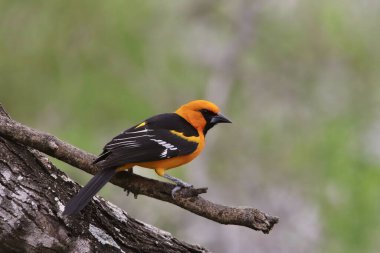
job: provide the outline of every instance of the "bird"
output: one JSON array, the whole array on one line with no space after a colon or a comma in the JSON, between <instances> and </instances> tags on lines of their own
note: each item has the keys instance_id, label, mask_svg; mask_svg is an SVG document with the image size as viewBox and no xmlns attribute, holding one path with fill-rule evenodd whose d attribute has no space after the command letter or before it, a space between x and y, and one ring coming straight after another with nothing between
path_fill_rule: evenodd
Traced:
<instances>
[{"instance_id":1,"label":"bird","mask_svg":"<svg viewBox=\"0 0 380 253\"><path fill-rule=\"evenodd\" d=\"M218 106L211 102L206 100L193 100L181 106L173 113L164 113L153 116L124 131L115 137L104 146L103 151L92 163L101 169L74 197L69 200L64 209L63 215L71 215L79 213L90 201L95 194L117 173L123 171L133 171L133 166L138 166L155 170L158 175L173 182L175 186L172 191L172 197L175 198L175 192L183 188L192 187L192 185L181 180L166 173L168 169L174 168L190 162L200 154L204 148L205 144L205 136L212 127L219 123L231 123L231 121L221 114Z\"/></svg>"}]
</instances>

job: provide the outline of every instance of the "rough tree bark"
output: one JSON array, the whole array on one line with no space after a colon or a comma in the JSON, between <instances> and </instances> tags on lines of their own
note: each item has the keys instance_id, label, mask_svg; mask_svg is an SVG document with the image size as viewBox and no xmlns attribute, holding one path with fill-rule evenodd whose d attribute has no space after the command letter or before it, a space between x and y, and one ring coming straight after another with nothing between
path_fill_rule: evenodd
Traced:
<instances>
[{"instance_id":1,"label":"rough tree bark","mask_svg":"<svg viewBox=\"0 0 380 253\"><path fill-rule=\"evenodd\" d=\"M62 217L64 203L79 190L79 186L67 177L53 165L49 161L46 156L30 147L35 148L93 174L98 170L90 164L94 156L61 141L53 136L29 128L9 119L0 104L0 243L0 252L16 251L37 252L171 252L208 252L200 246L191 245L173 238L170 234L127 216L124 211L98 197L79 215L71 217ZM145 178L135 175L119 175L110 181L136 194L142 194L172 203L199 215L224 224L232 224L244 226L267 233L271 230L278 221L278 217L273 217L253 208L231 207L215 204L196 195L205 192L205 188L184 190L175 199L171 198L171 184Z\"/></svg>"}]
</instances>

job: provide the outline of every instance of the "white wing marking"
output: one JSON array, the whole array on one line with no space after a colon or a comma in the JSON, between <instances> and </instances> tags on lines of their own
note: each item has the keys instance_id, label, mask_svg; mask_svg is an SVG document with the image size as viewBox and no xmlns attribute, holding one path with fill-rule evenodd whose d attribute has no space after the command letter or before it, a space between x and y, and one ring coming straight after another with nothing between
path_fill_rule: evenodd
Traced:
<instances>
[{"instance_id":1,"label":"white wing marking","mask_svg":"<svg viewBox=\"0 0 380 253\"><path fill-rule=\"evenodd\" d=\"M122 146L120 145L127 147L137 147L141 146L140 144L135 141L120 141L122 142L112 143L108 145L107 146L107 147L111 147L116 145L117 146Z\"/></svg>"},{"instance_id":2,"label":"white wing marking","mask_svg":"<svg viewBox=\"0 0 380 253\"><path fill-rule=\"evenodd\" d=\"M173 151L174 150L178 150L176 149L178 148L173 145L162 140L154 139L149 139L153 141L154 141L165 148Z\"/></svg>"},{"instance_id":3,"label":"white wing marking","mask_svg":"<svg viewBox=\"0 0 380 253\"><path fill-rule=\"evenodd\" d=\"M160 155L161 158L163 158L167 156L168 150L169 149L165 149Z\"/></svg>"}]
</instances>

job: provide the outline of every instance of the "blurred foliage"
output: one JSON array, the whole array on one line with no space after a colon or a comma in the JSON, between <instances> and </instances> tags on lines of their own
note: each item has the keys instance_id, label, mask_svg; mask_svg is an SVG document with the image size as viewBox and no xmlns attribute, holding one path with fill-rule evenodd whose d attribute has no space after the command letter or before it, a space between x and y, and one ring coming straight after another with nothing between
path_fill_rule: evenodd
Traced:
<instances>
[{"instance_id":1,"label":"blurred foliage","mask_svg":"<svg viewBox=\"0 0 380 253\"><path fill-rule=\"evenodd\" d=\"M90 152L99 153L103 144L117 133L153 114L173 110L183 102L208 96L210 78L223 60L222 56L231 41L236 39L239 28L239 12L247 6L254 6L254 21L248 25L253 32L252 38L231 64L235 71L224 111L235 123L230 127L222 127L209 135L218 144L207 150L207 173L211 190L208 198L218 198L224 204L253 205L258 203L270 213L281 216L281 222L269 236L263 237L250 231L233 229L209 223L202 226L214 229L211 233L187 233L183 230L193 231L183 215L162 203L146 204L155 201L150 199L128 200L127 210L135 216L180 235L187 241L196 241L216 252L236 252L254 248L259 252L377 252L380 245L377 238L380 234L380 129L379 125L380 73L377 69L380 63L380 35L378 31L380 4L375 1L303 1L291 0L278 3L274 1L180 1L10 1L0 0L0 100L12 117L33 127L50 132L62 139ZM104 194L121 206L127 199L119 189L108 187ZM61 163L57 163L80 182L84 184L89 177ZM172 213L153 211L151 204ZM184 177L185 169L172 171ZM152 178L154 173L141 171Z\"/></svg>"}]
</instances>

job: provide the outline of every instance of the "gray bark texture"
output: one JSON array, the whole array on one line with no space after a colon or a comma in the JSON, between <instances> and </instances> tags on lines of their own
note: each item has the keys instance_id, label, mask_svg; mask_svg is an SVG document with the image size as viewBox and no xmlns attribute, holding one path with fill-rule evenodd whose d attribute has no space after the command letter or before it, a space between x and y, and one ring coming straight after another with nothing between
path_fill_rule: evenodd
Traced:
<instances>
[{"instance_id":1,"label":"gray bark texture","mask_svg":"<svg viewBox=\"0 0 380 253\"><path fill-rule=\"evenodd\" d=\"M78 191L80 187L52 164L48 160L46 156L35 150L0 137L0 252L149 252L209 252L205 249L196 245L190 245L175 238L169 233L129 217L126 212L106 201L97 197L93 200L82 214L71 217L63 217L62 212L64 208L64 203ZM0 115L5 115L1 111Z\"/></svg>"}]
</instances>

